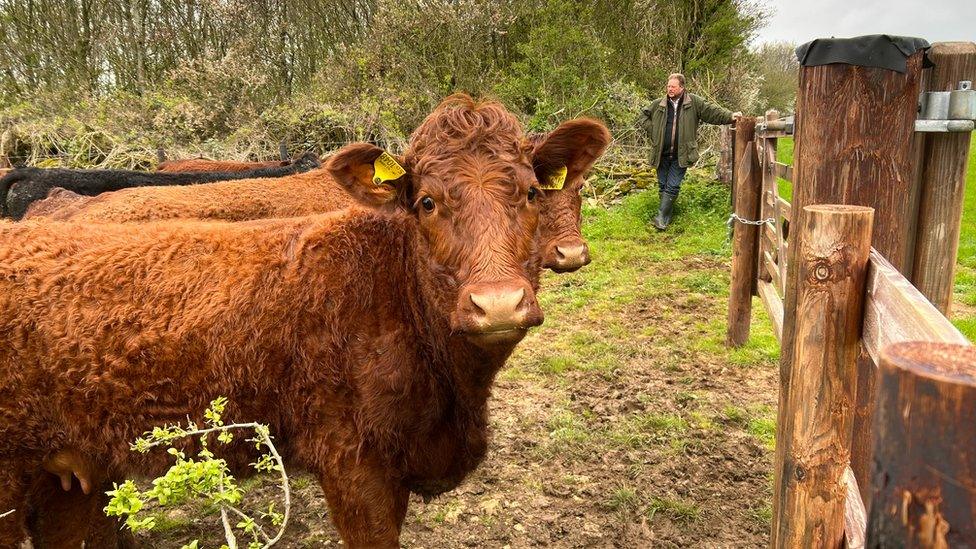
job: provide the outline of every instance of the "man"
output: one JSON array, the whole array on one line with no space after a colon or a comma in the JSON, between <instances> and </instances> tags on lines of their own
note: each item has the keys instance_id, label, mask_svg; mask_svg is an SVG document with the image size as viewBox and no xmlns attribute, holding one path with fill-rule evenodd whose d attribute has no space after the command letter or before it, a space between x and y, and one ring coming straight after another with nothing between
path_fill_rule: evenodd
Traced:
<instances>
[{"instance_id":1,"label":"man","mask_svg":"<svg viewBox=\"0 0 976 549\"><path fill-rule=\"evenodd\" d=\"M687 169L698 160L697 128L700 122L712 124L732 124L742 113L727 110L685 90L685 77L678 72L668 76L666 96L641 109L638 121L639 127L646 132L650 141L650 163L656 166L659 184L660 206L657 216L652 219L653 226L659 230L665 230L672 220L673 207Z\"/></svg>"}]
</instances>

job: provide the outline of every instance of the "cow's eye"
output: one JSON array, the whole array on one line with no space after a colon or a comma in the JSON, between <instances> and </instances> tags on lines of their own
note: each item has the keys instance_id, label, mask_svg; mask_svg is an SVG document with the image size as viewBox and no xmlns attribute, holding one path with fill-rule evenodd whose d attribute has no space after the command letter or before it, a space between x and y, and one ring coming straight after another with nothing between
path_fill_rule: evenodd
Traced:
<instances>
[{"instance_id":1,"label":"cow's eye","mask_svg":"<svg viewBox=\"0 0 976 549\"><path fill-rule=\"evenodd\" d=\"M432 212L435 207L435 203L433 199L429 196L425 196L425 197L421 199L421 204L424 209L428 212Z\"/></svg>"},{"instance_id":2,"label":"cow's eye","mask_svg":"<svg viewBox=\"0 0 976 549\"><path fill-rule=\"evenodd\" d=\"M534 201L538 193L538 191L536 187L530 187L528 191L528 201L530 202Z\"/></svg>"}]
</instances>

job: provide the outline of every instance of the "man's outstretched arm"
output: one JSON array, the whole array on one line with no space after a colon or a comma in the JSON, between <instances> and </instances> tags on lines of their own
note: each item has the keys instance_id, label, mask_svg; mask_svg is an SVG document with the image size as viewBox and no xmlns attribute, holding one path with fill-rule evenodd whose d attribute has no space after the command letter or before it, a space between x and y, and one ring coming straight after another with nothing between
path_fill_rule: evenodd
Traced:
<instances>
[{"instance_id":1,"label":"man's outstretched arm","mask_svg":"<svg viewBox=\"0 0 976 549\"><path fill-rule=\"evenodd\" d=\"M704 122L711 124L732 124L737 118L741 116L741 112L733 112L720 106L700 98L700 104L698 109L699 115L699 119Z\"/></svg>"}]
</instances>

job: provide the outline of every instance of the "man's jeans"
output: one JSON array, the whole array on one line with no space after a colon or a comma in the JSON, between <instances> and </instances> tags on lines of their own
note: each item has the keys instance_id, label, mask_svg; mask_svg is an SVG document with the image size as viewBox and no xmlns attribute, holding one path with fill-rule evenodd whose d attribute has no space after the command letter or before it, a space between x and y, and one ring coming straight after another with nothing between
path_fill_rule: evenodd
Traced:
<instances>
[{"instance_id":1,"label":"man's jeans","mask_svg":"<svg viewBox=\"0 0 976 549\"><path fill-rule=\"evenodd\" d=\"M677 196L679 192L681 184L688 168L679 167L678 158L668 158L667 155L662 154L661 161L657 169L657 173L659 184L659 191Z\"/></svg>"}]
</instances>

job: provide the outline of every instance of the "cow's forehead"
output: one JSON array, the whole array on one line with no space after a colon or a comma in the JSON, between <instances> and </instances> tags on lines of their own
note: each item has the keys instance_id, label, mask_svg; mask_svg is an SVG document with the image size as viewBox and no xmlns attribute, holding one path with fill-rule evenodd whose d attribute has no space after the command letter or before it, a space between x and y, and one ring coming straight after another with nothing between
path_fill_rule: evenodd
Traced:
<instances>
[{"instance_id":1,"label":"cow's forehead","mask_svg":"<svg viewBox=\"0 0 976 549\"><path fill-rule=\"evenodd\" d=\"M536 180L529 158L518 152L512 152L499 155L461 153L457 155L420 158L413 167L413 173L419 186L419 190L458 197L466 193L481 190L491 190L506 195L514 195L526 190Z\"/></svg>"}]
</instances>

